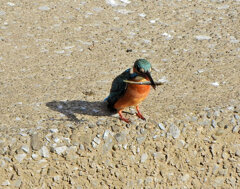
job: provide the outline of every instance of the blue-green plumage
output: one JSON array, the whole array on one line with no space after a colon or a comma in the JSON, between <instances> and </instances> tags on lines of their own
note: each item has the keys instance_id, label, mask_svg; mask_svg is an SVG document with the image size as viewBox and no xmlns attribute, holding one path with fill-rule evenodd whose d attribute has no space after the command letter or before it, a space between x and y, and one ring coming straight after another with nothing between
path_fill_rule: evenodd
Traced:
<instances>
[{"instance_id":1,"label":"blue-green plumage","mask_svg":"<svg viewBox=\"0 0 240 189\"><path fill-rule=\"evenodd\" d=\"M112 110L114 110L114 105L120 97L124 95L125 92L128 84L123 81L126 80L132 79L138 75L137 73L131 73L131 69L129 68L122 73L113 80L109 96L103 101L108 101L108 107Z\"/></svg>"},{"instance_id":2,"label":"blue-green plumage","mask_svg":"<svg viewBox=\"0 0 240 189\"><path fill-rule=\"evenodd\" d=\"M147 95L148 95L150 90L150 86L145 86L131 85L130 83L128 87L128 84L123 80L131 80L135 81L144 80L148 80L151 82L151 86L155 89L156 85L153 80L150 73L151 71L151 65L147 60L143 59L139 59L135 61L133 68L133 72L132 74L131 69L128 69L115 78L113 81L109 96L103 101L107 101L109 110L117 110L119 115L120 119L128 123L130 122L129 120L125 118L122 114L123 109L130 106L135 106L137 111L137 116L142 119L145 120L145 119L140 112L138 104L145 99Z\"/></svg>"},{"instance_id":3,"label":"blue-green plumage","mask_svg":"<svg viewBox=\"0 0 240 189\"><path fill-rule=\"evenodd\" d=\"M133 79L137 76L149 73L151 70L151 65L147 60L143 59L139 59L137 60L136 60L133 67L136 71L132 73L130 68L126 70L114 79L112 84L109 96L103 101L108 101L108 106L111 110L115 110L114 105L125 93L127 88L127 83L124 82L124 80L129 80ZM150 79L151 80L152 80L151 76ZM155 82L151 81L152 82L154 83ZM154 85L155 88L155 83Z\"/></svg>"}]
</instances>

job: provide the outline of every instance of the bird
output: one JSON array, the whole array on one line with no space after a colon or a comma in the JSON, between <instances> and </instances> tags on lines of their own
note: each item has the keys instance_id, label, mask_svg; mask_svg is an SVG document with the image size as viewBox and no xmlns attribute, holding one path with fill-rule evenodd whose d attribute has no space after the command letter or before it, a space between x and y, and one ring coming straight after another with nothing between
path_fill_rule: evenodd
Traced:
<instances>
[{"instance_id":1,"label":"bird","mask_svg":"<svg viewBox=\"0 0 240 189\"><path fill-rule=\"evenodd\" d=\"M119 115L120 120L127 122L125 123L130 123L130 120L124 117L122 113L122 112L125 108L133 106L135 107L137 112L136 114L140 119L145 120L146 120L142 114L141 114L139 109L139 105L148 95L150 91L151 85L155 90L156 86L156 85L151 75L152 66L151 66L150 62L145 59L137 59L134 63L133 67L126 70L116 77L113 81L111 86L110 93L106 99L105 97L105 100L108 104L108 108L113 111L117 111ZM127 80L137 82L142 82L146 81L150 82L150 85L141 85L124 82Z\"/></svg>"}]
</instances>

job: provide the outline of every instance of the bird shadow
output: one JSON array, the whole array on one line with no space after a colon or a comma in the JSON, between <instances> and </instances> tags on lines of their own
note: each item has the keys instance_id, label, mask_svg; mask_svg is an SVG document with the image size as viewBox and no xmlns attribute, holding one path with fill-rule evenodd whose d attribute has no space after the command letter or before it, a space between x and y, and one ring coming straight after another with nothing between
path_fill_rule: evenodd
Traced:
<instances>
[{"instance_id":1,"label":"bird shadow","mask_svg":"<svg viewBox=\"0 0 240 189\"><path fill-rule=\"evenodd\" d=\"M68 118L67 120L78 122L80 121L76 116L75 114L79 114L95 116L110 116L117 112L114 112L110 111L107 107L107 103L103 101L96 101L92 102L79 100L75 100L71 101L54 101L48 102L47 101L46 106L52 110L59 112L63 114Z\"/></svg>"}]
</instances>

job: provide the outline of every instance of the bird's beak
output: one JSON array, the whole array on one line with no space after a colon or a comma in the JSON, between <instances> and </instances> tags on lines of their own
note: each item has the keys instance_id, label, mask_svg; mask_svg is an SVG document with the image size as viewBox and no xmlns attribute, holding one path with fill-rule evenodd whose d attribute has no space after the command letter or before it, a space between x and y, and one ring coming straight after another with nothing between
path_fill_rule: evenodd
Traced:
<instances>
[{"instance_id":1,"label":"bird's beak","mask_svg":"<svg viewBox=\"0 0 240 189\"><path fill-rule=\"evenodd\" d=\"M150 81L151 82L151 86L155 89L156 89L156 85L151 76L150 72L147 71L145 74Z\"/></svg>"}]
</instances>

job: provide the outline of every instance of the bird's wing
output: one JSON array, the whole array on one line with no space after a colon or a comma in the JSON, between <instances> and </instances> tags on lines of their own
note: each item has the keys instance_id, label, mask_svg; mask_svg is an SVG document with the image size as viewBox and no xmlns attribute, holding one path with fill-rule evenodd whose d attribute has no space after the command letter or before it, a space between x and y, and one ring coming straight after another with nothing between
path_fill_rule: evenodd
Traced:
<instances>
[{"instance_id":1,"label":"bird's wing","mask_svg":"<svg viewBox=\"0 0 240 189\"><path fill-rule=\"evenodd\" d=\"M127 88L127 83L123 81L126 80L128 80L136 76L130 73L130 69L128 69L122 73L114 79L112 84L109 96L104 100L108 102L110 108L113 108L114 105L121 96L123 96Z\"/></svg>"}]
</instances>

